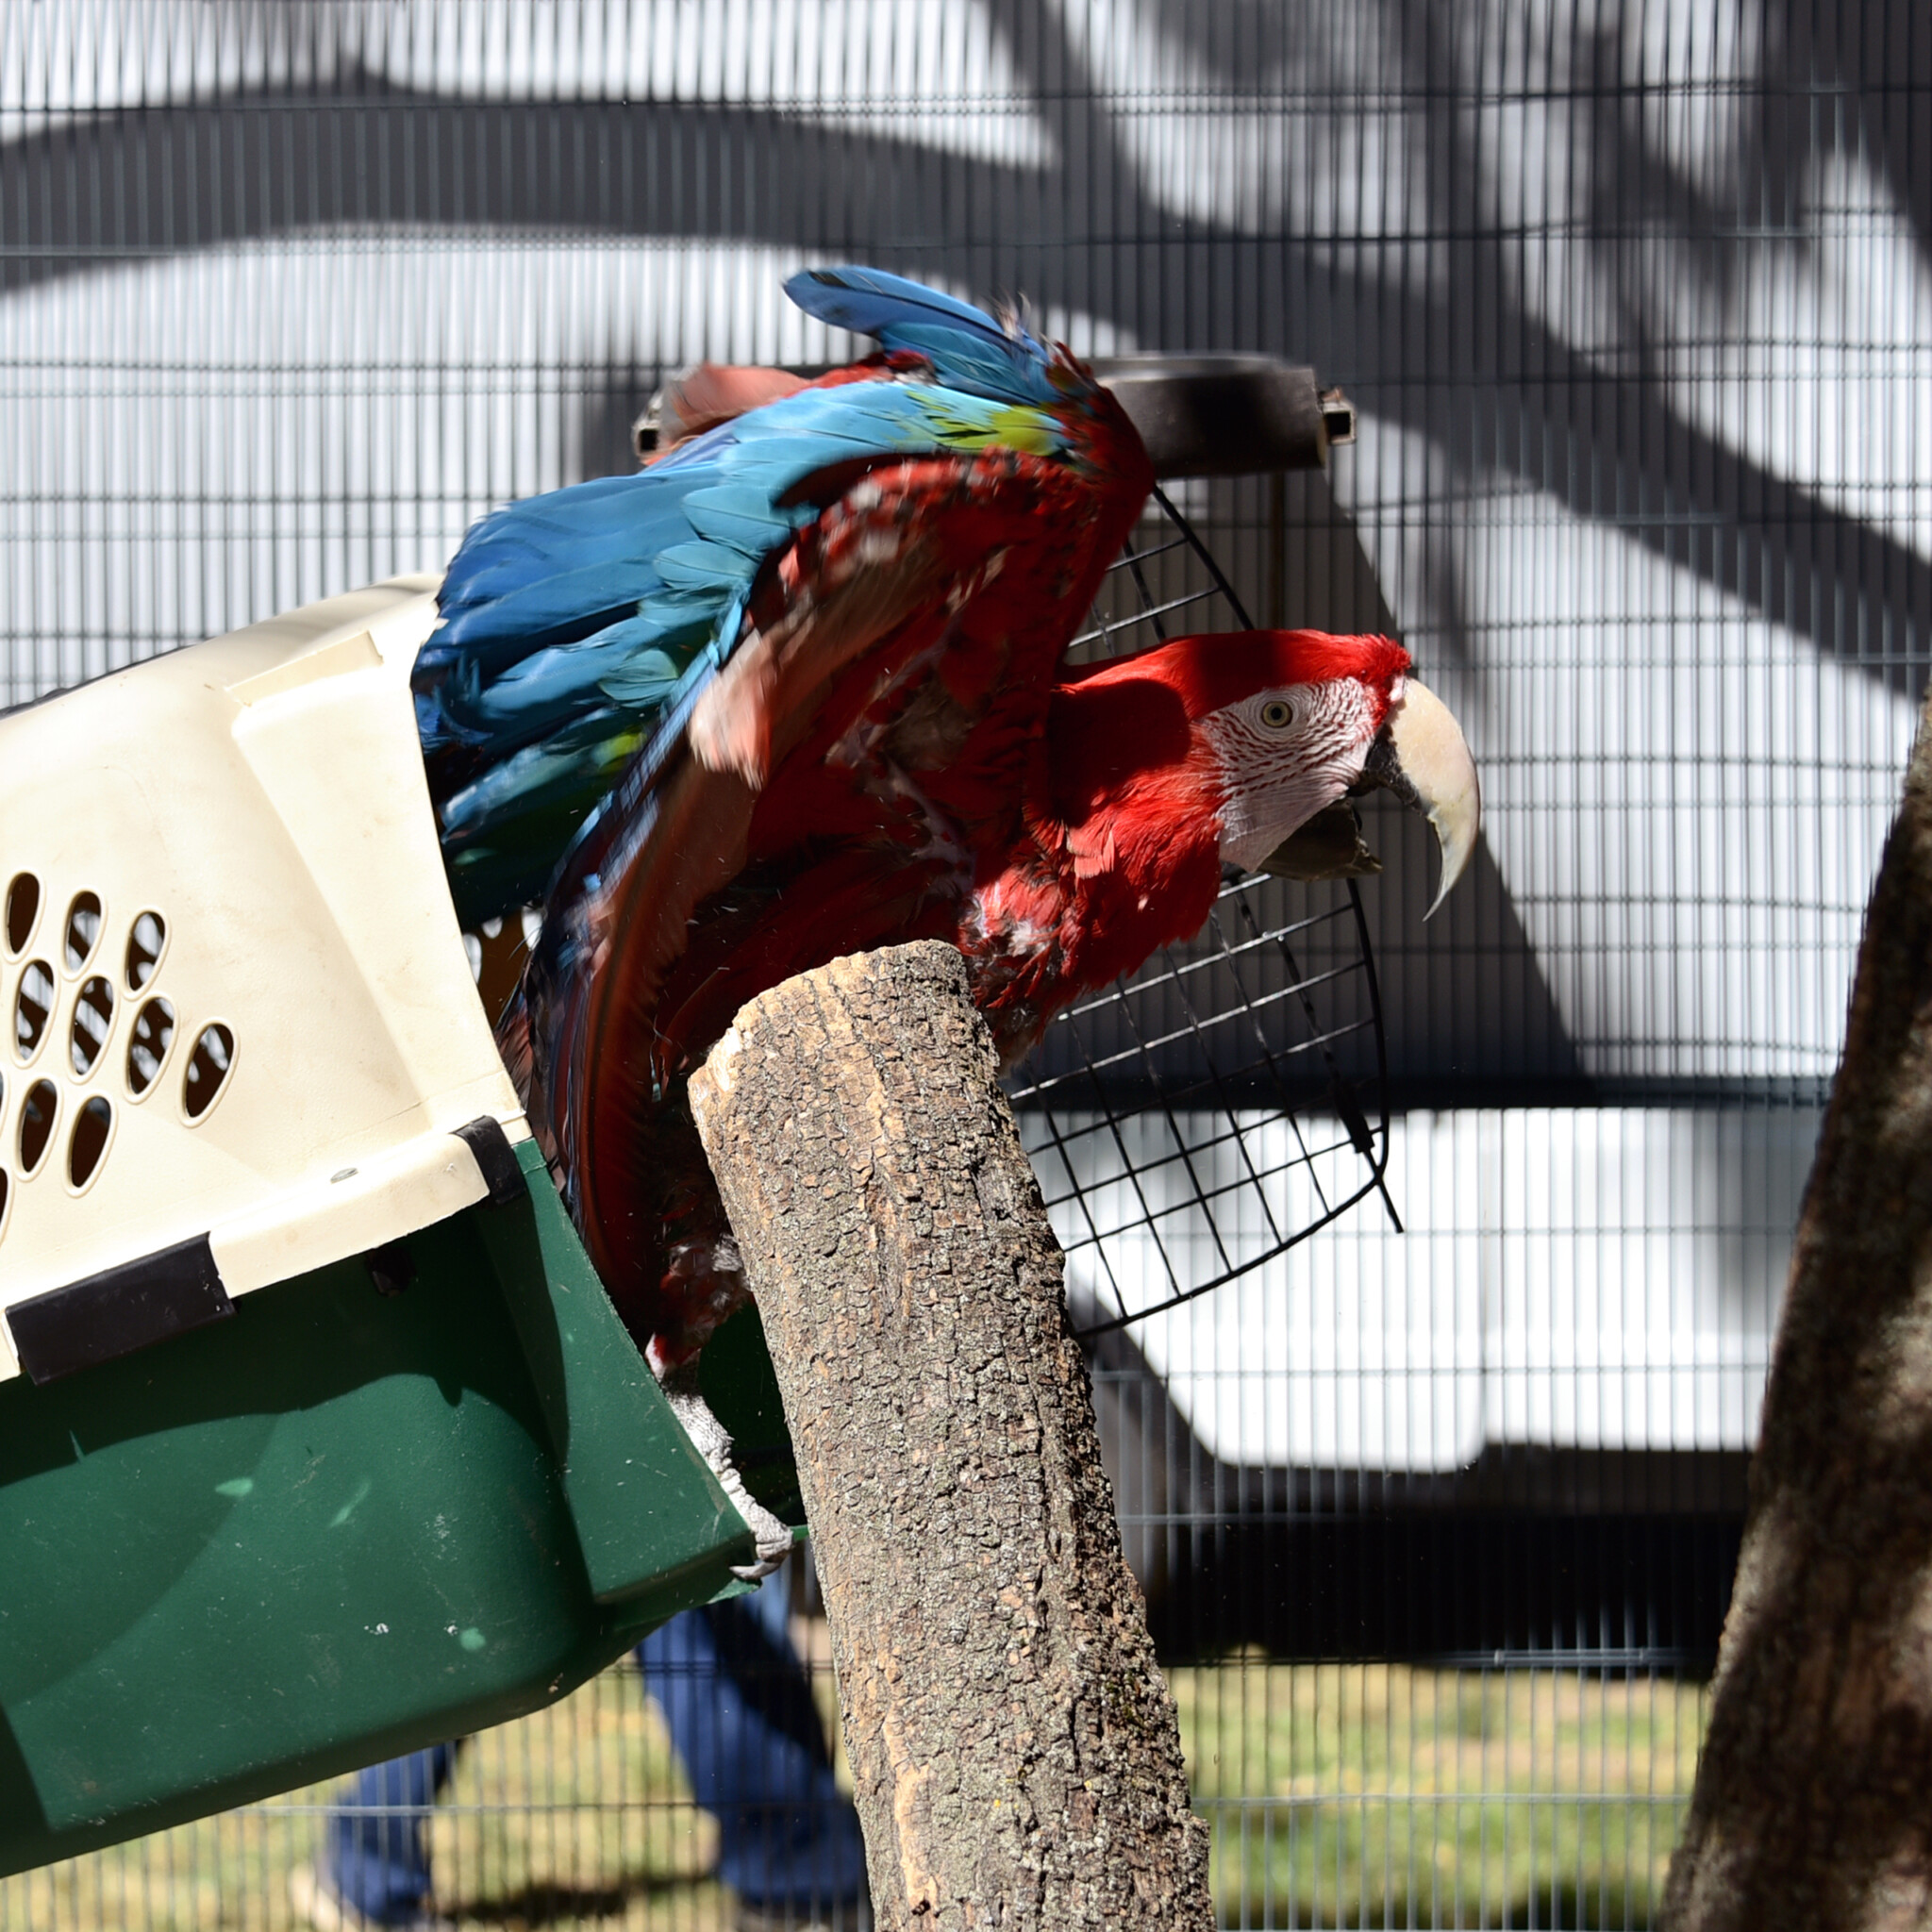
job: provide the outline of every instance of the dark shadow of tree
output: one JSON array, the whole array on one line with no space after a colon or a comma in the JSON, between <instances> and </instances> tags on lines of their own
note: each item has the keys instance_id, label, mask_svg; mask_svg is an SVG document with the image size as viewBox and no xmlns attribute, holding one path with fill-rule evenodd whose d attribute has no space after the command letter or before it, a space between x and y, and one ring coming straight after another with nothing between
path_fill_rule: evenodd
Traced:
<instances>
[{"instance_id":1,"label":"dark shadow of tree","mask_svg":"<svg viewBox=\"0 0 1932 1932\"><path fill-rule=\"evenodd\" d=\"M1051 167L1025 169L827 126L794 113L703 103L458 99L408 91L353 66L310 90L270 90L91 117L8 143L0 199L0 291L123 259L322 227L419 225L742 241L853 252L891 266L934 271L1113 320L1151 347L1248 347L1303 356L1445 452L1458 476L1500 470L1624 534L1899 691L1920 688L1932 627L1932 565L1907 545L1716 441L1662 395L1629 225L1673 238L1672 258L1724 288L1724 207L1648 141L1616 33L1578 34L1568 75L1589 110L1593 199L1587 246L1624 291L1621 311L1636 379L1580 354L1511 297L1501 238L1474 230L1443 197L1478 177L1479 155L1454 58L1457 10L1442 0L1391 0L1377 47L1396 49L1405 69L1353 81L1423 105L1432 206L1424 230L1446 247L1449 274L1428 291L1289 234L1259 237L1176 216L1149 198L1118 136L1114 108L1047 13L1016 0L990 0L992 18L1057 145ZM1802 8L1767 9L1762 85L1743 91L1730 171L1757 208L1793 210L1796 182L1821 126L1814 103L1822 81L1835 86L1924 239L1932 221L1924 147L1925 34L1904 33L1898 9L1874 1L1828 45ZM1189 297L1203 267L1233 252L1248 279L1283 296L1248 341L1199 339L1233 325ZM1209 58L1233 39L1214 26L1224 8L1189 5L1166 23ZM1278 21L1252 30L1263 67L1291 29ZM1438 585L1453 646L1464 625L1452 586Z\"/></svg>"}]
</instances>

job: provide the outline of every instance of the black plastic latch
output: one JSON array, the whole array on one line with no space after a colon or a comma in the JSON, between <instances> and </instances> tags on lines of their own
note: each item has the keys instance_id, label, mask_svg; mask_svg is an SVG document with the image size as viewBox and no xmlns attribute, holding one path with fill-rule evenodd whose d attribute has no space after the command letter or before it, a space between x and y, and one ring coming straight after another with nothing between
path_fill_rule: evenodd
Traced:
<instances>
[{"instance_id":1,"label":"black plastic latch","mask_svg":"<svg viewBox=\"0 0 1932 1932\"><path fill-rule=\"evenodd\" d=\"M527 1189L523 1170L499 1121L486 1114L453 1131L470 1147L486 1184L489 1201L495 1206L507 1205L524 1197Z\"/></svg>"},{"instance_id":2,"label":"black plastic latch","mask_svg":"<svg viewBox=\"0 0 1932 1932\"><path fill-rule=\"evenodd\" d=\"M24 1301L6 1312L20 1363L37 1386L113 1359L233 1313L233 1305L221 1280L207 1236L202 1236Z\"/></svg>"}]
</instances>

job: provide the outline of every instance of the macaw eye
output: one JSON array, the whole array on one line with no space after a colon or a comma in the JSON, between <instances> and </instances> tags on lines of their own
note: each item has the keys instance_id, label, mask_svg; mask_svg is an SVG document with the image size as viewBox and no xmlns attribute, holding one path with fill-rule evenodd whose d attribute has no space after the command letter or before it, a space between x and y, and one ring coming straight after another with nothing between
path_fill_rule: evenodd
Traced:
<instances>
[{"instance_id":1,"label":"macaw eye","mask_svg":"<svg viewBox=\"0 0 1932 1932\"><path fill-rule=\"evenodd\" d=\"M1262 706L1260 714L1263 724L1273 729L1285 729L1294 723L1294 709L1288 702L1276 699Z\"/></svg>"}]
</instances>

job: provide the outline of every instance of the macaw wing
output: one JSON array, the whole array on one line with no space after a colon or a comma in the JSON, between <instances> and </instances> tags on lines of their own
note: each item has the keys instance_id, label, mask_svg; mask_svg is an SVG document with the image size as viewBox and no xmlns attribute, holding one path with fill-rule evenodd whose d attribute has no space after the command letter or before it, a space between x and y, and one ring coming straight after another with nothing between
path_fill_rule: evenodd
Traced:
<instances>
[{"instance_id":1,"label":"macaw wing","mask_svg":"<svg viewBox=\"0 0 1932 1932\"><path fill-rule=\"evenodd\" d=\"M801 532L763 574L749 601L746 637L722 665L691 682L574 848L559 874L513 1026L528 1037L527 1105L560 1164L572 1208L606 1283L621 1294L650 1291L653 1247L644 1120L749 997L794 973L847 951L931 933L950 934L979 854L1010 841L1058 666L1152 480L1136 444L1111 475L1005 447L875 468Z\"/></svg>"},{"instance_id":2,"label":"macaw wing","mask_svg":"<svg viewBox=\"0 0 1932 1932\"><path fill-rule=\"evenodd\" d=\"M1049 411L906 379L892 369L861 369L784 395L692 438L639 475L580 484L493 513L476 525L452 562L440 596L442 622L420 654L412 675L419 725L453 893L466 924L539 899L572 834L681 700L728 661L746 635L746 605L762 568L857 477L884 463L1011 445L1065 463L1073 453L1066 427Z\"/></svg>"}]
</instances>

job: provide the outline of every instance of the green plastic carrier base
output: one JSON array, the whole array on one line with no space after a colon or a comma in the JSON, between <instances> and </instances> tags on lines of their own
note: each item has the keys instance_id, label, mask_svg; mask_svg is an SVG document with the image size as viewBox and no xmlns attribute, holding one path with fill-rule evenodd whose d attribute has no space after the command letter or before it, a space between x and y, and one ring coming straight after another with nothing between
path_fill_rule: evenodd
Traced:
<instances>
[{"instance_id":1,"label":"green plastic carrier base","mask_svg":"<svg viewBox=\"0 0 1932 1932\"><path fill-rule=\"evenodd\" d=\"M664 1402L564 1214L496 1047L451 903L415 725L410 667L438 617L434 578L398 578L263 622L0 716L0 1872L16 1871L175 1824L520 1715L564 1694L671 1614L737 1588L730 1570L754 1558L752 1536ZM785 1500L782 1416L756 1329L745 1328L721 1413Z\"/></svg>"},{"instance_id":2,"label":"green plastic carrier base","mask_svg":"<svg viewBox=\"0 0 1932 1932\"><path fill-rule=\"evenodd\" d=\"M729 1567L752 1559L750 1534L675 1421L599 1285L529 1141L515 1149L526 1188L503 1205L478 1205L406 1238L407 1257L347 1258L237 1298L228 1317L38 1387L24 1374L0 1384L0 1870L18 1872L525 1714L591 1676L669 1615L734 1589Z\"/></svg>"}]
</instances>

